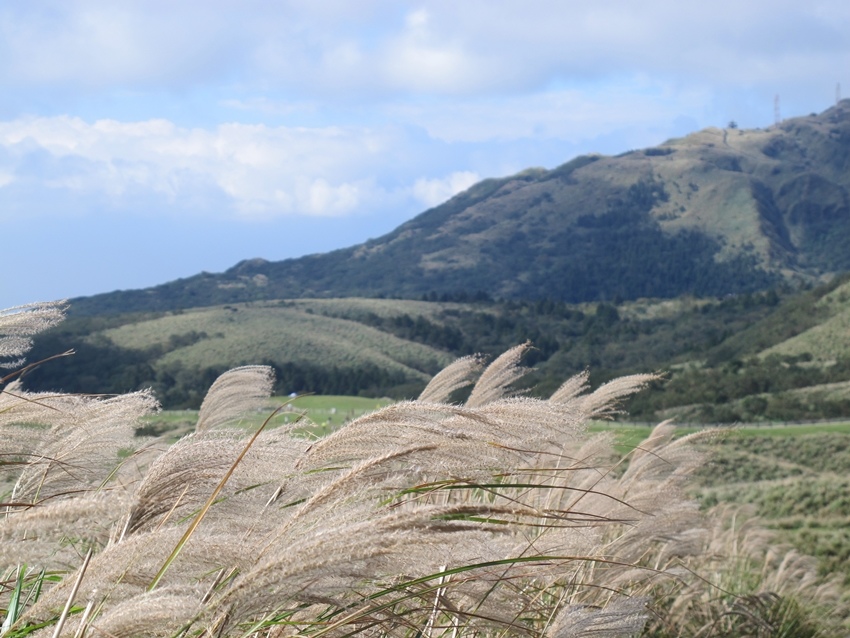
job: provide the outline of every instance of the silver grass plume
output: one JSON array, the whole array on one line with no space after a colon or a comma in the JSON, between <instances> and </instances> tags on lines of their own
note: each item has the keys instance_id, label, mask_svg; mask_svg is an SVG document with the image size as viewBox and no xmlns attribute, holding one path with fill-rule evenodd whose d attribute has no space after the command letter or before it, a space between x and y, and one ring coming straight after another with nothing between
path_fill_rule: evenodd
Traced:
<instances>
[{"instance_id":1,"label":"silver grass plume","mask_svg":"<svg viewBox=\"0 0 850 638\"><path fill-rule=\"evenodd\" d=\"M648 616L646 608L648 601L644 598L622 598L609 603L602 611L585 606L567 606L555 621L548 635L554 638L621 638L641 635Z\"/></svg>"},{"instance_id":2,"label":"silver grass plume","mask_svg":"<svg viewBox=\"0 0 850 638\"><path fill-rule=\"evenodd\" d=\"M106 399L78 396L50 397L39 398L39 403L54 408L44 412L51 425L47 439L34 451L38 456L22 471L15 488L12 498L33 502L78 491L98 488L111 472L121 466L120 452L137 448L142 442L134 436L141 418L159 408L151 391L147 390Z\"/></svg>"},{"instance_id":3,"label":"silver grass plume","mask_svg":"<svg viewBox=\"0 0 850 638\"><path fill-rule=\"evenodd\" d=\"M444 403L448 402L451 396L455 391L473 384L474 378L481 370L483 366L483 358L478 355L470 355L459 359L449 365L431 379L427 386L418 397L418 401L423 402Z\"/></svg>"},{"instance_id":4,"label":"silver grass plume","mask_svg":"<svg viewBox=\"0 0 850 638\"><path fill-rule=\"evenodd\" d=\"M203 610L198 593L182 584L180 585L144 593L113 606L104 613L91 622L88 635L99 636L144 636L150 638L159 637L166 638L174 635L175 629L189 622Z\"/></svg>"},{"instance_id":5,"label":"silver grass plume","mask_svg":"<svg viewBox=\"0 0 850 638\"><path fill-rule=\"evenodd\" d=\"M270 366L244 366L227 371L219 376L208 391L199 411L196 432L203 432L223 425L230 421L262 406L271 393L274 382L274 372Z\"/></svg>"},{"instance_id":6,"label":"silver grass plume","mask_svg":"<svg viewBox=\"0 0 850 638\"><path fill-rule=\"evenodd\" d=\"M274 379L273 370L267 366L244 366L224 373L213 384L206 396L200 410L195 434L184 437L155 461L138 488L135 501L125 524L125 534L168 523L172 524L205 502L206 498L240 453L244 434L242 429L217 429L263 404L270 394ZM216 514L227 510L228 496L247 488L255 501L252 506L277 498L272 495L291 470L296 458L306 449L306 442L290 437L284 427L273 433L263 432L229 481L222 499L226 505L215 508Z\"/></svg>"},{"instance_id":7,"label":"silver grass plume","mask_svg":"<svg viewBox=\"0 0 850 638\"><path fill-rule=\"evenodd\" d=\"M658 374L637 374L617 378L604 384L588 395L584 396L582 403L582 409L588 418L609 418L622 412L621 405L622 400L643 389L652 382L663 378Z\"/></svg>"},{"instance_id":8,"label":"silver grass plume","mask_svg":"<svg viewBox=\"0 0 850 638\"><path fill-rule=\"evenodd\" d=\"M351 422L329 436L310 443L283 428L262 432L237 467L233 465L249 433L228 423L250 403L222 391L220 404L211 401L197 432L179 441L152 463L140 484L120 483L109 494L116 506L96 533L98 548L83 579L78 600L104 603L88 622L90 635L179 635L353 635L440 635L635 636L648 619L644 601L673 595L669 582L699 568L693 552L712 535L682 487L688 474L702 459L692 448L700 437L676 440L664 424L624 462L613 454L611 435L587 436L587 418L612 414L612 404L638 389L651 375L612 382L587 396L586 373L567 381L550 400L510 397L510 387L525 371L518 363L527 343L498 358L483 374L465 407L440 404L471 367L465 362L424 394L431 400L400 403ZM71 494L64 510L60 500L9 514L21 523L5 528L3 539L52 539L51 514L60 528L73 512ZM151 592L153 579L216 484L231 469L226 487ZM66 599L74 575L69 575L27 611L25 621L49 620ZM770 569L788 576L805 574L794 560L774 561ZM89 493L84 521L104 508L96 493ZM102 544L108 525L114 527L105 549Z\"/></svg>"},{"instance_id":9,"label":"silver grass plume","mask_svg":"<svg viewBox=\"0 0 850 638\"><path fill-rule=\"evenodd\" d=\"M0 310L0 358L20 357L31 348L32 342L29 337L50 328L62 321L67 305L64 300L49 302L38 302ZM24 362L20 359L16 361L0 363L0 367L15 367Z\"/></svg>"},{"instance_id":10,"label":"silver grass plume","mask_svg":"<svg viewBox=\"0 0 850 638\"><path fill-rule=\"evenodd\" d=\"M465 405L472 408L481 406L498 399L505 397L511 385L527 373L528 369L520 365L521 358L531 347L531 342L526 342L508 350L497 358L485 369L476 383Z\"/></svg>"},{"instance_id":11,"label":"silver grass plume","mask_svg":"<svg viewBox=\"0 0 850 638\"><path fill-rule=\"evenodd\" d=\"M571 377L560 386L551 396L549 400L555 403L567 403L586 392L589 387L589 371L585 370Z\"/></svg>"},{"instance_id":12,"label":"silver grass plume","mask_svg":"<svg viewBox=\"0 0 850 638\"><path fill-rule=\"evenodd\" d=\"M126 534L178 523L201 506L238 456L244 443L245 430L219 430L185 436L153 462L137 488L124 527ZM234 520L250 521L250 514L260 514L267 502L282 498L294 500L305 496L302 484L309 484L310 480L292 481L295 463L308 447L307 440L290 436L283 428L262 433L232 476L218 502L211 511L207 518L230 517Z\"/></svg>"},{"instance_id":13,"label":"silver grass plume","mask_svg":"<svg viewBox=\"0 0 850 638\"><path fill-rule=\"evenodd\" d=\"M78 546L106 546L122 513L128 507L130 495L126 490L115 489L91 493L83 493L75 497L49 501L39 506L26 509L14 510L0 520L0 565L33 564L52 570L76 569L80 560ZM75 543L66 542L71 538L75 539Z\"/></svg>"}]
</instances>

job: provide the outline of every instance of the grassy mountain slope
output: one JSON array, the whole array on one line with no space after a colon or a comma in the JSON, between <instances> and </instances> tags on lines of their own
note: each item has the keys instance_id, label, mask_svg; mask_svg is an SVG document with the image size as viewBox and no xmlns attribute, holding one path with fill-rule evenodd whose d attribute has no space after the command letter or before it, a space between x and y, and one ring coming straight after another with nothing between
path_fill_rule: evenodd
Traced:
<instances>
[{"instance_id":1,"label":"grassy mountain slope","mask_svg":"<svg viewBox=\"0 0 850 638\"><path fill-rule=\"evenodd\" d=\"M425 381L432 375L431 370L439 370L451 361L451 357L430 347L397 338L353 321L316 314L298 306L281 307L275 303L197 309L176 315L169 315L104 331L102 335L119 347L141 350L158 346L164 350L171 343L180 344L156 359L159 365L179 364L190 367L231 366L282 356L292 363L350 367L368 363L413 379Z\"/></svg>"},{"instance_id":2,"label":"grassy mountain slope","mask_svg":"<svg viewBox=\"0 0 850 638\"><path fill-rule=\"evenodd\" d=\"M783 279L812 280L850 267L850 146L850 101L845 101L819 115L790 119L777 126L756 130L708 129L654 147L611 157L592 155L579 157L553 170L531 169L507 178L484 180L442 205L425 212L382 237L345 249L283 261L245 260L222 274L205 273L142 291L124 291L78 300L75 312L91 314L148 310L160 311L254 300L307 297L396 296L415 298L429 292L448 293L484 291L494 297L518 299L549 298L573 302L656 297L723 295L765 289Z\"/></svg>"},{"instance_id":3,"label":"grassy mountain slope","mask_svg":"<svg viewBox=\"0 0 850 638\"><path fill-rule=\"evenodd\" d=\"M822 317L822 321L801 333L763 351L762 356L778 355L783 356L807 356L820 363L827 364L834 362L838 358L850 358L850 280L821 297L812 307L813 313Z\"/></svg>"}]
</instances>

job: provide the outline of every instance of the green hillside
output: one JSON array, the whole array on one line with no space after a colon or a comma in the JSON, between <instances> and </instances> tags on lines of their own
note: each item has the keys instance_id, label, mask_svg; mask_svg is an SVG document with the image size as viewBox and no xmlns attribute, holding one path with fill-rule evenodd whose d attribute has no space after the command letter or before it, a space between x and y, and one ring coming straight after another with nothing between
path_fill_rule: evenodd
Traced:
<instances>
[{"instance_id":1,"label":"green hillside","mask_svg":"<svg viewBox=\"0 0 850 638\"><path fill-rule=\"evenodd\" d=\"M296 364L311 364L323 367L354 367L365 364L376 365L394 374L425 381L450 361L450 356L427 346L397 338L356 322L317 313L310 308L294 304L256 303L258 304L197 309L106 330L100 334L120 348L137 350L160 349L164 352L154 360L164 366L180 364L187 367L237 366L246 363L285 356L286 360Z\"/></svg>"},{"instance_id":2,"label":"green hillside","mask_svg":"<svg viewBox=\"0 0 850 638\"><path fill-rule=\"evenodd\" d=\"M456 357L474 353L495 354L527 339L536 345L525 362L536 369L528 378L530 393L545 397L565 377L589 368L594 386L618 375L657 370L667 372L666 380L638 396L630 407L633 418L650 421L666 418L713 422L832 418L850 415L850 357L845 352L847 335L840 332L850 306L847 277L830 284L802 292L783 289L718 298L645 299L632 302L571 304L551 301L449 302L384 299L306 299L232 304L165 313L75 317L37 339L30 360L40 360L73 347L75 356L47 363L26 375L27 388L89 393L114 393L152 386L165 407L197 407L208 385L225 369L244 364L264 363L274 366L278 378L277 393L304 392L402 398L416 396L429 376Z\"/></svg>"},{"instance_id":3,"label":"green hillside","mask_svg":"<svg viewBox=\"0 0 850 638\"><path fill-rule=\"evenodd\" d=\"M26 377L30 387L46 387L47 383L67 392L112 393L153 386L164 405L171 407L198 406L206 387L223 371L241 365L261 363L272 365L276 369L279 393L308 392L404 396L418 392L431 376L454 358L449 352L426 344L394 336L369 325L345 317L346 312L356 315L363 304L353 299L345 311L331 303L269 302L229 305L158 314L112 316L108 322L76 317L38 339L31 357L34 361L73 347L76 355L41 367ZM388 313L393 303L376 301L370 304L374 311Z\"/></svg>"},{"instance_id":4,"label":"green hillside","mask_svg":"<svg viewBox=\"0 0 850 638\"><path fill-rule=\"evenodd\" d=\"M811 308L813 315L823 317L819 323L793 337L762 351L761 356L779 355L784 356L804 356L820 363L829 365L837 360L850 357L850 282L846 282L819 299Z\"/></svg>"},{"instance_id":5,"label":"green hillside","mask_svg":"<svg viewBox=\"0 0 850 638\"><path fill-rule=\"evenodd\" d=\"M474 353L495 354L525 340L534 343L528 392L546 395L566 376L590 368L594 385L618 375L651 370L667 371L666 380L634 400L632 415L650 421L665 417L706 422L829 418L850 415L850 284L844 272L850 268L850 100L823 112L759 130L709 129L615 157L584 155L552 170L531 169L507 178L485 180L380 238L334 252L278 262L250 259L221 274L204 273L144 290L116 292L72 301L69 321L36 340L35 360L74 348L76 356L39 367L26 376L30 388L107 394L152 386L167 407L197 406L210 383L227 368L248 363L272 364L278 377L278 392L414 397L429 376L455 357Z\"/></svg>"}]
</instances>

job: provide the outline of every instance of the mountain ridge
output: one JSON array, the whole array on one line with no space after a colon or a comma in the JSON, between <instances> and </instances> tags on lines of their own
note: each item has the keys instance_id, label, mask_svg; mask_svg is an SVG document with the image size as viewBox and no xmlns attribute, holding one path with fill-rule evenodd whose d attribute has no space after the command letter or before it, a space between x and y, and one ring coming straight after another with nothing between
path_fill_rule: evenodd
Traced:
<instances>
[{"instance_id":1,"label":"mountain ridge","mask_svg":"<svg viewBox=\"0 0 850 638\"><path fill-rule=\"evenodd\" d=\"M766 129L710 128L648 148L613 156L581 155L554 169L528 169L510 177L483 180L437 207L425 211L381 237L335 251L279 261L246 259L220 274L205 273L142 290L113 292L74 300L73 313L82 314L168 310L234 302L303 297L393 296L416 298L432 293L445 296L482 292L497 298L549 298L571 302L674 297L681 295L718 296L763 290L782 282L814 281L850 268L850 182L850 101L846 100L820 114L790 119Z\"/></svg>"}]
</instances>

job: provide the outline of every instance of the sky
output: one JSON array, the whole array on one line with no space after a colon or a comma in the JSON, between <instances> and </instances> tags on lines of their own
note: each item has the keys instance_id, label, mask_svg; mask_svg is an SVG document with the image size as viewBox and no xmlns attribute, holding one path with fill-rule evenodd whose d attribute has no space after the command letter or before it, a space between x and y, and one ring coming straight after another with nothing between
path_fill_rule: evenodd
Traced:
<instances>
[{"instance_id":1,"label":"sky","mask_svg":"<svg viewBox=\"0 0 850 638\"><path fill-rule=\"evenodd\" d=\"M220 272L247 258L284 259L348 246L379 236L482 179L509 175L529 167L553 168L585 152L613 154L656 144L710 126L767 127L774 123L774 99L778 95L782 118L820 112L833 105L843 83L850 96L850 4L843 0L715 0L709 3L674 0L430 0L180 0L0 0L0 307L150 286L206 271Z\"/></svg>"}]
</instances>

